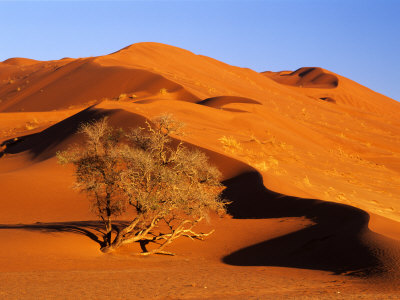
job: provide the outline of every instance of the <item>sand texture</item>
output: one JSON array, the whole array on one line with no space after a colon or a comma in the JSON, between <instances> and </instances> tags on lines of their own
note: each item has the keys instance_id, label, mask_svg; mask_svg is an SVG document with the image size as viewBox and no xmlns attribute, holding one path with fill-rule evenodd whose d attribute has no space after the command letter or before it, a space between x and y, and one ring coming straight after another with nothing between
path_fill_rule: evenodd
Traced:
<instances>
[{"instance_id":1,"label":"sand texture","mask_svg":"<svg viewBox=\"0 0 400 300\"><path fill-rule=\"evenodd\" d=\"M292 71L258 73L252 70L233 66L171 46L155 43L138 43L106 56L48 61L39 61L23 58L11 58L0 63L0 238L0 299L72 299L78 296L82 299L400 299L400 103L373 91L351 80L318 67L307 67ZM166 112L186 124L183 140L188 146L203 149L222 172L226 188L222 195L231 202L225 218L212 217L209 223L203 224L204 229L215 228L216 232L204 241L179 240L169 247L177 256L153 256L144 258L132 255L132 250L138 251L139 245L128 245L111 254L103 254L99 249L100 223L89 209L89 201L71 188L74 179L72 167L58 165L55 153L82 142L82 135L76 134L80 124L107 116L111 125L127 129L144 125L145 121ZM121 222L129 218L128 213L120 217Z\"/></svg>"}]
</instances>

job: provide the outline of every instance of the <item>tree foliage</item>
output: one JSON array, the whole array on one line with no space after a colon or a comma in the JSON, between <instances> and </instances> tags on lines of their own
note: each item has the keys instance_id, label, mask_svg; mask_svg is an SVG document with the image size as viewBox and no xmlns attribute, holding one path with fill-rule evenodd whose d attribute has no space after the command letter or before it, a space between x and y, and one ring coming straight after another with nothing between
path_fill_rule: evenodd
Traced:
<instances>
[{"instance_id":1,"label":"tree foliage","mask_svg":"<svg viewBox=\"0 0 400 300\"><path fill-rule=\"evenodd\" d=\"M182 235L194 239L202 239L211 233L195 233L194 226L208 216L209 211L224 213L226 203L219 197L223 188L220 182L221 173L208 162L208 157L201 151L187 148L182 142L172 140L171 135L179 135L182 131L182 124L173 119L170 115L162 115L146 123L146 128L137 128L125 133L120 129L115 129L109 125L106 118L81 126L80 131L86 138L84 146L76 146L57 154L60 164L72 163L75 167L75 188L87 194L91 202L92 209L105 225L103 252L108 252L128 243L139 242L145 255L156 253L168 253L162 249ZM131 220L124 226L117 227L116 233L113 233L113 223L116 217L124 213L131 215ZM158 244L152 251L147 250L146 246L149 242Z\"/></svg>"}]
</instances>

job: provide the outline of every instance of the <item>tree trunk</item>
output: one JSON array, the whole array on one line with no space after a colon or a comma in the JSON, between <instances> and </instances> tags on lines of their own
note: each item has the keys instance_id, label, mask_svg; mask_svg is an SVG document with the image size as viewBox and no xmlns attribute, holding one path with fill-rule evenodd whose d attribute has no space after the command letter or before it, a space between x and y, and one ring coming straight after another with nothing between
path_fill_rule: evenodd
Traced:
<instances>
[{"instance_id":1,"label":"tree trunk","mask_svg":"<svg viewBox=\"0 0 400 300\"><path fill-rule=\"evenodd\" d=\"M126 234L131 232L139 222L141 218L135 218L130 224L121 230L119 230L116 236L112 242L111 240L111 236L112 226L110 221L110 227L109 242L105 243L107 244L101 248L101 252L108 253L112 252L118 248L122 245L124 241L124 237Z\"/></svg>"},{"instance_id":2,"label":"tree trunk","mask_svg":"<svg viewBox=\"0 0 400 300\"><path fill-rule=\"evenodd\" d=\"M117 249L112 246L112 245L109 245L105 246L99 249L104 253L110 253L116 250Z\"/></svg>"},{"instance_id":3,"label":"tree trunk","mask_svg":"<svg viewBox=\"0 0 400 300\"><path fill-rule=\"evenodd\" d=\"M106 198L106 212L107 214L105 222L106 232L104 238L106 246L110 246L112 241L112 229L111 214L111 210L110 208L111 204L111 200L110 202L111 197L110 193L107 193Z\"/></svg>"},{"instance_id":4,"label":"tree trunk","mask_svg":"<svg viewBox=\"0 0 400 300\"><path fill-rule=\"evenodd\" d=\"M104 234L104 239L106 246L110 246L111 245L112 233L112 226L111 219L108 217L105 223L106 231L105 236Z\"/></svg>"}]
</instances>

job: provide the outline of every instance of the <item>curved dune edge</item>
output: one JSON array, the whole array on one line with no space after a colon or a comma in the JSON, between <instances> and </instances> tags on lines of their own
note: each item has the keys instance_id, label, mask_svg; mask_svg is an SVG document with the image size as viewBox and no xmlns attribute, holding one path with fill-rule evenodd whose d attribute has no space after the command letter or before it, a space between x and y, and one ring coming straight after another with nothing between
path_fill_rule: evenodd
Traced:
<instances>
[{"instance_id":1,"label":"curved dune edge","mask_svg":"<svg viewBox=\"0 0 400 300\"><path fill-rule=\"evenodd\" d=\"M226 105L234 103L255 104L261 105L262 104L258 101L251 99L243 97L227 96L220 96L216 97L208 98L207 99L197 102L197 104L204 105L210 107L216 108L220 108Z\"/></svg>"},{"instance_id":2,"label":"curved dune edge","mask_svg":"<svg viewBox=\"0 0 400 300\"><path fill-rule=\"evenodd\" d=\"M228 264L245 266L276 266L329 271L338 274L387 277L392 279L398 276L400 253L399 242L368 230L369 215L364 211L351 206L312 199L307 199L287 196L270 191L264 187L261 175L254 169L244 163L207 149L203 148L210 157L211 161L221 169L226 179L224 183L227 187L224 196L233 202L229 207L229 214L238 219L300 218L304 216L315 224L254 245L249 245L224 257L223 261ZM112 125L119 127L133 127L144 124L145 117L122 109L107 109L101 106L92 106L36 134L20 137L17 143L7 145L4 151L8 154L28 154L31 160L44 163L54 156L55 152L65 148L72 143L79 143L80 137L75 134L80 123L108 116ZM51 229L54 224L27 226L21 229L35 230ZM20 229L22 228L14 225L3 225L1 229ZM83 228L88 225L69 224L59 226ZM76 229L71 232L82 233L82 229ZM230 226L228 221L225 226Z\"/></svg>"},{"instance_id":3,"label":"curved dune edge","mask_svg":"<svg viewBox=\"0 0 400 300\"><path fill-rule=\"evenodd\" d=\"M144 98L152 95L163 96L169 99L185 99L185 101L198 101L197 97L180 84L150 70L142 69L128 68L121 66L101 66L91 58L68 61L60 61L48 63L37 71L31 70L17 71L20 73L9 83L0 88L0 95L4 100L0 104L0 111L8 112L27 111L47 111L63 109L98 103L105 99L130 100L139 97Z\"/></svg>"},{"instance_id":4,"label":"curved dune edge","mask_svg":"<svg viewBox=\"0 0 400 300\"><path fill-rule=\"evenodd\" d=\"M79 106L86 106L97 103L105 99L117 99L123 95L141 100L162 96L171 99L194 102L223 95L253 99L274 108L276 103L283 107L292 105L294 97L299 105L309 105L310 98L323 102L331 102L323 99L333 99L337 104L344 105L349 108L375 114L397 122L398 103L394 100L374 92L346 78L320 68L302 68L293 72L266 72L262 74L248 69L235 67L201 55L196 55L183 49L158 43L137 43L105 56L73 59L67 58L51 61L36 61L20 58L13 58L0 63L0 111L14 112L19 111L49 111ZM290 85L295 86L302 85L316 88L292 89ZM287 80L289 85L276 82L274 78Z\"/></svg>"},{"instance_id":5,"label":"curved dune edge","mask_svg":"<svg viewBox=\"0 0 400 300\"><path fill-rule=\"evenodd\" d=\"M232 112L248 112L248 111L241 109L229 107L225 107L231 104L252 104L263 105L258 101L244 97L228 96L219 96L215 97L209 98L196 102L195 103L200 105ZM155 98L151 97L150 99L138 100L133 103L138 104L148 104L157 102L165 100L159 98L159 97Z\"/></svg>"},{"instance_id":6,"label":"curved dune edge","mask_svg":"<svg viewBox=\"0 0 400 300\"><path fill-rule=\"evenodd\" d=\"M68 282L69 289L90 299L104 299L104 291L115 291L115 281L128 292L140 282L147 284L136 295L146 299L176 294L177 286L187 298L255 298L288 299L300 296L320 299L340 297L349 298L363 296L371 290L370 282L378 282L379 291L366 295L367 299L388 298L398 295L398 252L400 209L399 197L400 147L399 103L337 74L324 70L338 79L338 85L331 89L327 76L317 77L319 69L281 72L275 76L296 81L288 85L249 69L236 67L171 46L154 43L138 43L113 54L96 57L36 62L17 58L0 64L0 143L8 141L0 147L0 184L2 209L0 213L0 279L6 287L18 287L19 298L45 294L55 298L66 298L58 282ZM137 245L129 245L111 256L101 254L94 235L98 227L85 196L71 189L73 178L72 168L58 166L54 153L82 140L74 134L79 123L107 116L115 127L133 127L166 111L187 125L186 142L194 147L202 147L222 170L228 187L225 194L235 200L230 209L233 218L211 218L211 224L204 223L200 231L217 230L205 242L179 240L169 249L179 255L172 258L159 256L143 259L132 257L131 252L141 250ZM147 279L155 277L164 284L158 286ZM9 289L2 289L0 297L8 298ZM92 292L81 282L93 282ZM203 99L210 99L208 105L197 105ZM307 81L301 89L296 80Z\"/></svg>"},{"instance_id":7,"label":"curved dune edge","mask_svg":"<svg viewBox=\"0 0 400 300\"><path fill-rule=\"evenodd\" d=\"M368 227L370 217L368 213L352 206L313 199L309 199L287 196L273 192L264 187L261 176L258 172L248 172L226 181L227 189L225 193L226 197L233 201L228 211L235 217L242 218L272 218L304 216L316 223L304 229L242 249L224 257L223 261L229 264L247 266L280 266L331 271L337 274L346 274L362 276L382 276L390 279L399 278L400 240L395 240L373 232ZM242 189L243 185L249 189Z\"/></svg>"},{"instance_id":8,"label":"curved dune edge","mask_svg":"<svg viewBox=\"0 0 400 300\"><path fill-rule=\"evenodd\" d=\"M260 73L266 76L281 84L299 87L310 88L332 89L337 87L339 84L339 78L333 74L327 72L321 68L315 67L303 67L291 72L272 72L268 71Z\"/></svg>"},{"instance_id":9,"label":"curved dune edge","mask_svg":"<svg viewBox=\"0 0 400 300\"><path fill-rule=\"evenodd\" d=\"M15 57L14 58L10 58L3 61L0 63L11 65L19 66L30 65L35 64L41 62L41 61L36 60L27 58Z\"/></svg>"}]
</instances>

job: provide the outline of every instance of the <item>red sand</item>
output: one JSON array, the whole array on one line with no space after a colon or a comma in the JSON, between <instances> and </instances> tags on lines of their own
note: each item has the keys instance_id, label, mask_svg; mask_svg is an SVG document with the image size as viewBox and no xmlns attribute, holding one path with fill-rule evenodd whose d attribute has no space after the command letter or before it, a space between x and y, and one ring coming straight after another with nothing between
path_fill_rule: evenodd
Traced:
<instances>
[{"instance_id":1,"label":"red sand","mask_svg":"<svg viewBox=\"0 0 400 300\"><path fill-rule=\"evenodd\" d=\"M1 190L0 233L3 243L0 249L1 297L5 299L22 298L70 298L77 295L82 299L131 298L264 298L279 299L312 297L326 299L333 298L397 299L399 295L400 229L400 138L399 103L341 76L320 68L302 68L293 72L258 72L233 66L174 47L155 43L139 43L106 56L43 62L19 57L0 62L0 184ZM102 254L94 238L98 226L85 198L71 189L73 178L72 168L57 166L55 153L82 139L75 132L80 123L108 115L113 125L126 128L136 126L165 111L186 123L186 142L205 150L224 174L227 189L224 194L233 202L228 210L232 218L212 219L208 227L217 229L205 242L179 241L169 247L177 257L156 256L145 258L133 257L129 249L138 245L126 247L111 255Z\"/></svg>"}]
</instances>

